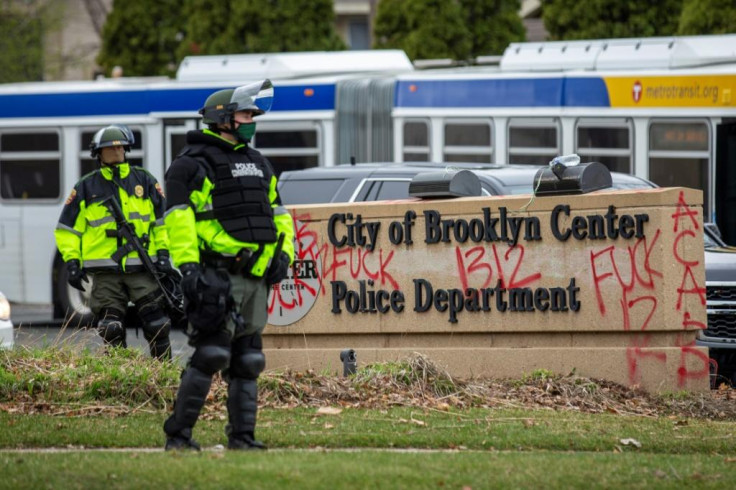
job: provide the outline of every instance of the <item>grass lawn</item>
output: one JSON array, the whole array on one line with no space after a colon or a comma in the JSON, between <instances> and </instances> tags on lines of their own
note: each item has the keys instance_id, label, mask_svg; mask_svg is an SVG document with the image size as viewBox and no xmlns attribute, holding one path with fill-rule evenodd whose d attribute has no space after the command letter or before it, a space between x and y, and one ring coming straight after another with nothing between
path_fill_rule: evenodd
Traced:
<instances>
[{"instance_id":1,"label":"grass lawn","mask_svg":"<svg viewBox=\"0 0 736 490\"><path fill-rule=\"evenodd\" d=\"M272 449L265 453L235 453L215 447L225 443L222 420L200 420L194 434L207 450L200 453L163 453L162 414L137 414L121 417L97 416L73 417L0 413L0 474L5 475L0 488L64 488L516 488L668 488L685 486L696 488L732 488L736 478L736 423L676 418L659 418L535 410L475 409L445 412L400 407L386 410L346 409L336 415L317 415L318 408L273 409L261 411L258 434Z\"/></svg>"},{"instance_id":2,"label":"grass lawn","mask_svg":"<svg viewBox=\"0 0 736 490\"><path fill-rule=\"evenodd\" d=\"M507 382L454 380L423 359L366 367L350 379L315 373L267 373L259 380L261 398L257 436L270 446L269 452L239 453L225 450L224 382L217 378L194 436L206 449L200 453L165 453L162 423L170 411L180 372L175 364L161 364L125 351L101 357L88 352L76 353L52 348L41 351L0 352L0 488L93 488L321 488L730 488L736 487L736 396L730 388L709 394L674 393L664 396L654 396L598 380L540 372Z\"/></svg>"},{"instance_id":3,"label":"grass lawn","mask_svg":"<svg viewBox=\"0 0 736 490\"><path fill-rule=\"evenodd\" d=\"M639 453L608 453L541 451L422 453L404 453L384 451L328 452L289 450L254 454L250 453L208 452L188 454L133 452L30 453L16 454L0 453L0 469L3 473L2 487L18 489L57 488L154 488L158 489L177 488L264 488L347 489L428 488L732 488L736 477L736 464L726 462L723 456L698 454L682 455Z\"/></svg>"}]
</instances>

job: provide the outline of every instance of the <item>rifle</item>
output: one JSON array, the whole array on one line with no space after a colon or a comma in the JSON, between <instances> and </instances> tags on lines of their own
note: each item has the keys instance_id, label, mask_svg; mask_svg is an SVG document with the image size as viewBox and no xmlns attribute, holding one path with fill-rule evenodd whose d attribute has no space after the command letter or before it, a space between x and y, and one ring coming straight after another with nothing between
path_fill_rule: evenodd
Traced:
<instances>
[{"instance_id":1,"label":"rifle","mask_svg":"<svg viewBox=\"0 0 736 490\"><path fill-rule=\"evenodd\" d=\"M117 200L114 196L110 196L101 202L111 213L116 223L117 231L112 236L124 239L126 243L119 248L111 257L116 263L120 264L123 258L132 251L136 251L145 269L153 278L159 288L162 292L169 309L183 314L183 299L175 291L171 291L164 286L161 278L166 278L167 274L158 272L147 251L148 236L144 234L143 241L137 236L134 226L127 221ZM172 281L177 287L179 281Z\"/></svg>"}]
</instances>

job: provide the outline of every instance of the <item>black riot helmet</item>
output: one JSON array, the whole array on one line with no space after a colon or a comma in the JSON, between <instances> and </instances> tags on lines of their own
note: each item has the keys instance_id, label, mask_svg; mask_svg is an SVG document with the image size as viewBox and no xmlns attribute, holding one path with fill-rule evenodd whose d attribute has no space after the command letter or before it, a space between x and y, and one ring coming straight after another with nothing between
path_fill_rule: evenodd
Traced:
<instances>
[{"instance_id":1,"label":"black riot helmet","mask_svg":"<svg viewBox=\"0 0 736 490\"><path fill-rule=\"evenodd\" d=\"M273 86L269 78L232 89L226 89L215 92L206 99L204 106L199 111L203 118L203 123L214 126L230 123L232 126L235 112L246 110L252 110L255 117L270 110L273 100Z\"/></svg>"},{"instance_id":2,"label":"black riot helmet","mask_svg":"<svg viewBox=\"0 0 736 490\"><path fill-rule=\"evenodd\" d=\"M126 125L111 125L97 131L93 137L90 145L91 157L98 158L101 148L116 146L122 146L126 152L130 151L131 145L135 143L135 139L131 130Z\"/></svg>"}]
</instances>

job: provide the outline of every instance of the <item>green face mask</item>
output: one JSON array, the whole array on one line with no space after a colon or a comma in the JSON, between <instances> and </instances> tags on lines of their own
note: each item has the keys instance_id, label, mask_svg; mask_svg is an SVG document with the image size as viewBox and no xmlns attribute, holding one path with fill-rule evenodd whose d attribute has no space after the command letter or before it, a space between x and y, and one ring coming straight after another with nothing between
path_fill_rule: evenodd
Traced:
<instances>
[{"instance_id":1,"label":"green face mask","mask_svg":"<svg viewBox=\"0 0 736 490\"><path fill-rule=\"evenodd\" d=\"M240 124L236 131L238 136L238 139L242 142L250 142L255 134L256 128L256 124L254 121L249 123L244 123Z\"/></svg>"}]
</instances>

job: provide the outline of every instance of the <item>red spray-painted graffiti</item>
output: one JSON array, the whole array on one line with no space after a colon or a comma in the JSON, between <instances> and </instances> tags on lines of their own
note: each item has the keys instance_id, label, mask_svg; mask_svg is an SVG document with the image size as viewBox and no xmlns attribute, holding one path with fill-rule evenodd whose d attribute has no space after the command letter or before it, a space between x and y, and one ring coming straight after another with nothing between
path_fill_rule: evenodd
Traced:
<instances>
[{"instance_id":1,"label":"red spray-painted graffiti","mask_svg":"<svg viewBox=\"0 0 736 490\"><path fill-rule=\"evenodd\" d=\"M620 291L617 303L622 312L622 328L626 331L636 330L645 331L658 307L657 297L653 294L656 282L663 277L661 272L653 268L651 261L651 254L661 236L661 230L657 229L650 241L646 236L637 240L633 246L627 246L623 253L612 245L601 250L590 252L591 273L599 311L602 316L606 316L607 312L606 302L602 287L607 280L614 280ZM667 357L664 353L647 350L651 337L646 335L635 337L626 353L629 382L634 384L640 381L640 361L649 359L664 363ZM632 313L642 311L644 318L640 325L631 326Z\"/></svg>"},{"instance_id":2,"label":"red spray-painted graffiti","mask_svg":"<svg viewBox=\"0 0 736 490\"><path fill-rule=\"evenodd\" d=\"M347 270L353 279L370 279L381 285L387 285L396 290L401 288L390 270L391 262L394 257L394 251L385 251L381 249L369 251L359 247L338 248L327 243L320 244L318 233L309 227L312 217L308 214L296 214L292 216L295 226L295 260L287 280L294 280L287 290L276 284L272 290L268 306L269 315L273 314L277 309L294 310L313 303L318 295L327 295L326 283L336 280L341 271ZM319 263L319 267L309 266L309 271L319 271L319 283L305 279L304 274L300 273L305 264L314 264Z\"/></svg>"},{"instance_id":3,"label":"red spray-painted graffiti","mask_svg":"<svg viewBox=\"0 0 736 490\"><path fill-rule=\"evenodd\" d=\"M612 246L590 252L591 273L599 311L602 316L606 316L609 307L620 307L622 314L622 328L627 331L646 331L659 305L655 291L662 290L662 272L652 267L651 255L661 236L661 230L657 229L652 238L643 237L623 251ZM692 312L683 310L683 298L688 295L697 295L701 304L705 305L705 288L698 284L693 271L701 261L684 258L684 251L687 239L697 239L699 226L697 219L698 211L687 204L681 191L675 214L671 214L675 235L672 252L674 262L682 271L680 284L676 289L677 294L676 311L683 311L683 329L706 328L703 323L692 319ZM667 355L650 347L651 335L634 336L626 352L629 382L635 385L641 381L642 370L647 366L647 362L666 363ZM696 379L708 376L708 358L694 347L694 341L682 346L678 370L678 386L683 387L688 379ZM619 295L604 294L604 288L610 280L615 281ZM689 356L696 356L703 368L692 370L687 369ZM643 318L639 325L632 325L633 317ZM699 246L693 245L689 250L697 250Z\"/></svg>"},{"instance_id":4,"label":"red spray-painted graffiti","mask_svg":"<svg viewBox=\"0 0 736 490\"><path fill-rule=\"evenodd\" d=\"M471 275L474 280L471 287L486 288L491 284L494 278L494 269L496 273L496 280L501 280L501 287L509 289L516 288L522 288L534 283L542 278L542 274L538 272L530 274L522 278L517 277L524 261L525 248L521 243L511 247L507 247L506 252L499 256L499 248L494 242L489 249L493 257L486 258L486 247L478 246L463 250L460 246L455 247L455 252L460 283L464 292L471 286Z\"/></svg>"},{"instance_id":5,"label":"red spray-painted graffiti","mask_svg":"<svg viewBox=\"0 0 736 490\"><path fill-rule=\"evenodd\" d=\"M388 269L394 256L394 250L384 254L384 250L379 248L377 258L374 250L368 251L361 248L348 248L338 249L333 245L323 244L319 251L322 263L323 279L335 280L341 270L348 269L352 279L365 278L370 279L381 285L388 284L391 288L399 290L400 286ZM326 294L325 281L322 282L322 295Z\"/></svg>"},{"instance_id":6,"label":"red spray-painted graffiti","mask_svg":"<svg viewBox=\"0 0 736 490\"><path fill-rule=\"evenodd\" d=\"M316 232L309 230L305 220L309 216L293 216L294 223L296 248L294 254L294 261L286 279L280 283L273 286L271 290L268 305L269 323L276 325L286 325L297 321L307 313L316 299L320 285L321 276L319 267L318 244L318 236Z\"/></svg>"},{"instance_id":7,"label":"red spray-painted graffiti","mask_svg":"<svg viewBox=\"0 0 736 490\"><path fill-rule=\"evenodd\" d=\"M696 281L692 268L699 265L700 261L684 259L680 250L680 245L686 238L698 240L693 247L699 250L701 241L693 230L698 230L700 226L697 219L698 211L690 207L684 200L684 193L680 191L676 211L672 214L673 224L673 230L676 234L673 246L673 254L675 261L683 267L682 280L680 285L677 289L678 297L676 307L676 311L682 311L684 295L695 295L703 307L706 303L706 289ZM710 361L707 355L696 349L693 341L681 347L680 363L678 369L678 386L683 387L688 379L697 379L709 376L710 370ZM683 311L683 319L682 323L683 329L695 326L704 330L707 325L692 319L690 311ZM695 357L694 363L700 365L700 369L688 370L687 365L688 357ZM680 231L681 222L684 228Z\"/></svg>"}]
</instances>

